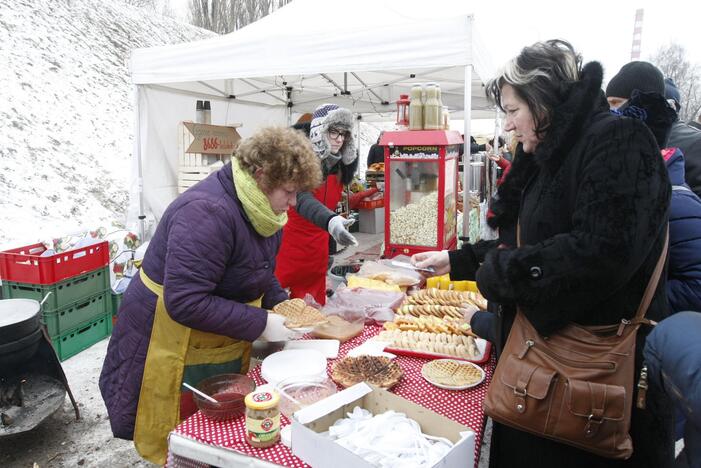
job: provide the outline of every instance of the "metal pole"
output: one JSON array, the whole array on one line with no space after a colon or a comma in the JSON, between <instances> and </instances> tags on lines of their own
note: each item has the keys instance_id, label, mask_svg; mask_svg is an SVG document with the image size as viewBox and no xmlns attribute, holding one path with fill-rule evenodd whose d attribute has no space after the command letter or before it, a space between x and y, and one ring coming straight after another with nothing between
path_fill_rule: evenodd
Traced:
<instances>
[{"instance_id":1,"label":"metal pole","mask_svg":"<svg viewBox=\"0 0 701 468\"><path fill-rule=\"evenodd\" d=\"M471 179L471 167L470 163L471 159L470 150L471 120L471 87L473 66L470 64L465 67L464 88L464 134L463 167L463 230L462 235L466 238L469 234L469 212L470 208L469 201L469 182Z\"/></svg>"},{"instance_id":2,"label":"metal pole","mask_svg":"<svg viewBox=\"0 0 701 468\"><path fill-rule=\"evenodd\" d=\"M139 221L139 235L141 242L145 242L145 222L144 205L143 182L142 156L141 152L140 99L140 90L139 85L134 85L134 92L135 126L135 148L138 171L137 185L138 189L139 205L139 213L138 217Z\"/></svg>"}]
</instances>

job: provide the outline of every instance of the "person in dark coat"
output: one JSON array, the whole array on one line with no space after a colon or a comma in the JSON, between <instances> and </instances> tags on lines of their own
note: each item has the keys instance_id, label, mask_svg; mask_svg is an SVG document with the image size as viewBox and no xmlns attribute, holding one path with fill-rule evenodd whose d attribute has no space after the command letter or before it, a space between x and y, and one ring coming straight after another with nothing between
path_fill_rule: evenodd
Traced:
<instances>
[{"instance_id":1,"label":"person in dark coat","mask_svg":"<svg viewBox=\"0 0 701 468\"><path fill-rule=\"evenodd\" d=\"M168 206L147 249L141 268L125 292L100 376L99 384L114 435L119 438L133 439L138 452L152 463L165 463L167 436L178 422L196 411L190 391L180 391L183 382L195 385L208 376L224 373L246 373L249 365L250 343L258 338L274 341L288 339L292 333L283 326L284 317L266 311L288 297L274 276L275 258L281 242L281 229L287 220L287 209L296 203L297 190L310 190L321 182L319 164L308 140L298 132L284 128L264 128L239 144L232 161L183 193Z\"/></svg>"},{"instance_id":2,"label":"person in dark coat","mask_svg":"<svg viewBox=\"0 0 701 468\"><path fill-rule=\"evenodd\" d=\"M678 93L669 91L671 81L663 79L663 73L653 65L646 62L632 62L623 67L611 80L606 90L607 98L614 112L643 121L652 132L660 146L673 190L670 207L670 239L667 287L668 299L672 313L688 310L701 311L701 200L685 183L684 155L679 148L667 147L671 127L678 119Z\"/></svg>"},{"instance_id":3,"label":"person in dark coat","mask_svg":"<svg viewBox=\"0 0 701 468\"><path fill-rule=\"evenodd\" d=\"M416 254L411 260L419 266L434 266L439 274L450 272L451 279L476 279L480 291L490 301L490 310L465 313L475 333L492 341L500 354L518 306L540 334L547 337L572 322L584 325L611 325L634 316L664 245L671 189L655 138L642 122L611 114L601 88L603 69L596 61L581 67L580 57L565 41L553 40L526 47L487 86L487 94L505 113L505 131L513 130L519 142L511 169L498 189L490 225L499 229L500 239L488 246L467 244L459 251ZM668 466L674 455L672 406L662 391L651 387L647 393L647 409L632 408L631 432L634 450L630 460L608 459L494 422L490 450L490 467L617 467L658 468ZM648 318L659 321L669 314L662 277L647 313ZM636 342L636 377L642 366L642 350L648 327L641 327ZM516 248L516 223L520 223L521 247Z\"/></svg>"},{"instance_id":4,"label":"person in dark coat","mask_svg":"<svg viewBox=\"0 0 701 468\"><path fill-rule=\"evenodd\" d=\"M673 399L684 417L682 431L684 442L684 448L677 458L674 468L701 468L701 372L698 371L701 366L701 313L693 311L683 311L675 314L659 323L647 337L644 353L645 361L648 366L649 378L653 384L663 387L668 395Z\"/></svg>"},{"instance_id":5,"label":"person in dark coat","mask_svg":"<svg viewBox=\"0 0 701 468\"><path fill-rule=\"evenodd\" d=\"M685 159L685 172L686 182L694 193L701 197L701 132L698 126L688 124L678 119L672 126L671 132L668 141L668 145L672 147L678 147L684 155ZM671 79L667 78L665 89L665 97L674 101L677 108L678 113L682 104L679 91L674 83Z\"/></svg>"},{"instance_id":6,"label":"person in dark coat","mask_svg":"<svg viewBox=\"0 0 701 468\"><path fill-rule=\"evenodd\" d=\"M367 168L376 163L384 163L384 148L379 144L383 134L381 131L376 141L369 149L367 159Z\"/></svg>"}]
</instances>

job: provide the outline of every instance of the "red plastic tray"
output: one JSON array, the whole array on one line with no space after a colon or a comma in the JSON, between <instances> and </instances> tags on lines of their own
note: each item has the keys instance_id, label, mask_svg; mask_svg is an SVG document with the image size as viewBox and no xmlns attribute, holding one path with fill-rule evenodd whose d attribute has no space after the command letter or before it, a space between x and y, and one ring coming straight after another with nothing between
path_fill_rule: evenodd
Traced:
<instances>
[{"instance_id":1,"label":"red plastic tray","mask_svg":"<svg viewBox=\"0 0 701 468\"><path fill-rule=\"evenodd\" d=\"M40 256L46 249L44 245L40 243L0 252L0 279L7 281L47 285L55 283L108 265L109 261L108 241L104 241L99 243L45 257Z\"/></svg>"},{"instance_id":2,"label":"red plastic tray","mask_svg":"<svg viewBox=\"0 0 701 468\"><path fill-rule=\"evenodd\" d=\"M437 353L424 352L399 348L386 347L384 351L399 355L431 360L448 358L449 359L461 360L480 365L485 363L489 360L491 352L491 342L486 341L485 351L481 360L473 360L456 357L455 356Z\"/></svg>"}]
</instances>

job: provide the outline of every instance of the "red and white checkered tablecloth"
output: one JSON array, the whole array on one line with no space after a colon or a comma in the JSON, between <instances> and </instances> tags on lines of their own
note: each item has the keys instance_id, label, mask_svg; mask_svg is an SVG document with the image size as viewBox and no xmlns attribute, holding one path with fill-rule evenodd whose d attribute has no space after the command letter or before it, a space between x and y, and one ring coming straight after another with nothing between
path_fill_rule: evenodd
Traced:
<instances>
[{"instance_id":1,"label":"red and white checkered tablecloth","mask_svg":"<svg viewBox=\"0 0 701 468\"><path fill-rule=\"evenodd\" d=\"M482 405L495 365L494 356L483 367L486 374L485 381L477 387L460 391L443 390L426 382L421 375L421 368L427 360L398 355L397 360L405 374L400 381L391 391L396 394L473 429L475 433L475 468L478 464L485 420ZM245 418L223 422L213 421L198 412L174 428L174 432L199 442L232 450L244 455L257 458L286 467L301 468L309 466L292 454L291 450L282 444L264 449L252 448L245 440ZM366 326L362 334L341 345L339 351L339 358L344 357L348 351L358 346L368 339L376 335L383 329L379 326ZM186 459L170 454L167 465L171 468L189 466ZM247 373L258 385L265 383L260 374L260 365ZM281 421L282 427L290 423L283 415ZM329 373L335 360L329 360L328 367Z\"/></svg>"}]
</instances>

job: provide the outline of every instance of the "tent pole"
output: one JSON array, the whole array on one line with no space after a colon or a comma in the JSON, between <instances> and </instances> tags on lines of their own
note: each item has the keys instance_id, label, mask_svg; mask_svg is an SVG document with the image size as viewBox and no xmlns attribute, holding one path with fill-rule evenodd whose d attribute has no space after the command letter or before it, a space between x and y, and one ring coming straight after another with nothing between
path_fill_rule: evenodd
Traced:
<instances>
[{"instance_id":1,"label":"tent pole","mask_svg":"<svg viewBox=\"0 0 701 468\"><path fill-rule=\"evenodd\" d=\"M144 243L145 229L144 198L143 189L143 172L142 165L141 144L140 123L141 119L140 110L140 85L134 85L134 105L136 118L135 119L135 149L137 162L138 174L137 182L138 186L139 208L139 212L138 216L139 222L139 239Z\"/></svg>"},{"instance_id":2,"label":"tent pole","mask_svg":"<svg viewBox=\"0 0 701 468\"><path fill-rule=\"evenodd\" d=\"M464 90L464 123L463 174L463 210L462 237L469 237L470 223L469 217L470 211L469 182L471 179L471 174L472 168L470 164L471 159L470 148L471 124L471 94L472 72L473 67L471 63L465 67ZM476 241L476 239L469 239L470 243Z\"/></svg>"}]
</instances>

